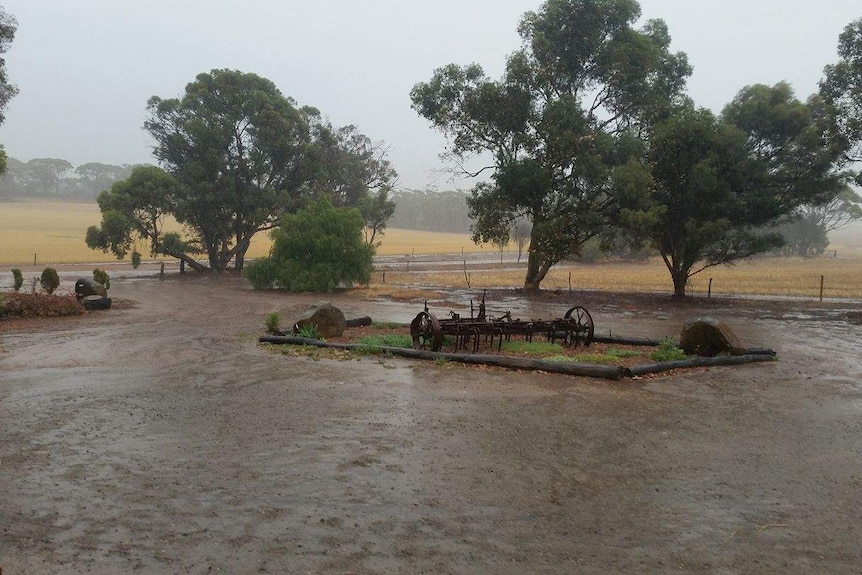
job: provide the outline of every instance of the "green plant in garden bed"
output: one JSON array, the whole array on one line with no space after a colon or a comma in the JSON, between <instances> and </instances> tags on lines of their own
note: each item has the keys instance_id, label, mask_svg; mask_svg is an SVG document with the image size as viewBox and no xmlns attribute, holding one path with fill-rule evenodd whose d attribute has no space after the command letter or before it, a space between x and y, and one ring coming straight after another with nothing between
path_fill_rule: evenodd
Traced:
<instances>
[{"instance_id":1,"label":"green plant in garden bed","mask_svg":"<svg viewBox=\"0 0 862 575\"><path fill-rule=\"evenodd\" d=\"M547 342L530 342L522 340L514 340L502 343L501 351L514 353L543 355L548 354L562 354L564 348L559 344Z\"/></svg>"},{"instance_id":2,"label":"green plant in garden bed","mask_svg":"<svg viewBox=\"0 0 862 575\"><path fill-rule=\"evenodd\" d=\"M313 339L323 341L323 339L320 334L318 330L316 325L308 324L301 327L298 331L296 335L303 338L309 339Z\"/></svg>"},{"instance_id":3,"label":"green plant in garden bed","mask_svg":"<svg viewBox=\"0 0 862 575\"><path fill-rule=\"evenodd\" d=\"M362 336L356 339L356 343L365 345L383 347L413 348L412 336L401 334L369 334L371 335Z\"/></svg>"},{"instance_id":4,"label":"green plant in garden bed","mask_svg":"<svg viewBox=\"0 0 862 575\"><path fill-rule=\"evenodd\" d=\"M280 318L278 313L270 313L267 317L265 321L265 325L268 333L274 334L279 331Z\"/></svg>"},{"instance_id":5,"label":"green plant in garden bed","mask_svg":"<svg viewBox=\"0 0 862 575\"><path fill-rule=\"evenodd\" d=\"M665 338L655 351L650 354L651 359L658 362L677 361L684 360L688 358L684 351L678 347L675 341L671 338Z\"/></svg>"}]
</instances>

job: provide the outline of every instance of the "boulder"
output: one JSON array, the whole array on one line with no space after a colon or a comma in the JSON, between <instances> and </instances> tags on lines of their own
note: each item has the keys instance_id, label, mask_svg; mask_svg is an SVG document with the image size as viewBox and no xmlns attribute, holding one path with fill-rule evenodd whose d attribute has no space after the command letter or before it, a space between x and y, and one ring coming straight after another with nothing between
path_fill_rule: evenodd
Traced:
<instances>
[{"instance_id":1,"label":"boulder","mask_svg":"<svg viewBox=\"0 0 862 575\"><path fill-rule=\"evenodd\" d=\"M680 339L680 347L688 354L694 354L711 357L724 353L735 355L745 354L745 349L741 341L727 325L719 320L709 317L700 317L689 321L684 325Z\"/></svg>"},{"instance_id":2,"label":"boulder","mask_svg":"<svg viewBox=\"0 0 862 575\"><path fill-rule=\"evenodd\" d=\"M345 316L341 310L328 302L323 302L314 305L301 315L294 325L294 333L297 333L303 326L312 325L316 326L317 331L321 337L340 337L345 330L346 324Z\"/></svg>"},{"instance_id":3,"label":"boulder","mask_svg":"<svg viewBox=\"0 0 862 575\"><path fill-rule=\"evenodd\" d=\"M107 298L107 290L103 285L86 278L79 278L75 283L74 289L76 296L79 300L89 296L98 296L102 298Z\"/></svg>"}]
</instances>

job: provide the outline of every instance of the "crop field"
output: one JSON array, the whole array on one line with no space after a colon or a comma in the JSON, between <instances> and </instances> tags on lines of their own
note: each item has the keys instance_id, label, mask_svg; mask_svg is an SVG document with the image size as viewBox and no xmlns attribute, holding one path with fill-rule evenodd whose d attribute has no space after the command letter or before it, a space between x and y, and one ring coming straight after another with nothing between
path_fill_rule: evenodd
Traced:
<instances>
[{"instance_id":1,"label":"crop field","mask_svg":"<svg viewBox=\"0 0 862 575\"><path fill-rule=\"evenodd\" d=\"M729 266L711 268L692 278L687 291L692 294L706 294L712 277L712 294L750 294L819 297L822 276L825 298L862 298L862 224L855 224L832 234L829 251L822 257L804 259L798 258L758 257ZM474 245L467 235L394 229L385 231L378 255L401 256L395 264L386 265L384 286L383 268L373 273L371 289L385 292L388 286L414 286L425 288L467 287L468 280L471 288L518 287L523 283L524 264L513 264L511 254L504 264L469 264L465 272L456 255L463 253L499 253L494 247ZM17 202L0 204L0 267L32 265L35 257L38 266L60 264L113 262L113 256L88 249L84 242L86 228L99 222L100 216L96 203ZM670 277L660 258L652 258L645 262L562 263L554 268L543 283L544 289L585 289L594 290L671 292ZM453 253L451 267L441 266L431 270L409 269L410 256ZM263 257L269 252L270 240L264 233L254 238L249 258ZM167 231L181 229L177 222L166 222ZM147 258L146 246L139 246L141 253Z\"/></svg>"},{"instance_id":2,"label":"crop field","mask_svg":"<svg viewBox=\"0 0 862 575\"><path fill-rule=\"evenodd\" d=\"M98 206L94 203L48 202L10 202L0 203L0 265L22 265L33 264L35 254L37 265L83 263L100 263L114 260L112 255L89 249L84 242L86 230L90 225L98 225L101 219ZM473 244L467 235L391 229L381 238L382 244L378 249L379 255L401 255L495 251L491 246L483 248ZM267 234L261 233L254 238L247 257L254 258L267 256L271 243ZM174 221L170 220L165 223L165 231L181 231L181 226ZM138 249L146 257L148 253L146 246L141 245Z\"/></svg>"}]
</instances>

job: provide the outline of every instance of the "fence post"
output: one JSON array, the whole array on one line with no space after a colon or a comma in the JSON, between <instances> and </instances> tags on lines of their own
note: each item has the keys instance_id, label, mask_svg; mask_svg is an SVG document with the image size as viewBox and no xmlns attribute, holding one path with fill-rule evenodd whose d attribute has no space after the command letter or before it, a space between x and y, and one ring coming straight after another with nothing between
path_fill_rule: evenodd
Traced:
<instances>
[{"instance_id":1,"label":"fence post","mask_svg":"<svg viewBox=\"0 0 862 575\"><path fill-rule=\"evenodd\" d=\"M164 279L165 267L165 266L164 262L161 262L160 267L160 279Z\"/></svg>"},{"instance_id":2,"label":"fence post","mask_svg":"<svg viewBox=\"0 0 862 575\"><path fill-rule=\"evenodd\" d=\"M709 278L708 295L708 299L711 298L711 294L712 288L713 278Z\"/></svg>"},{"instance_id":3,"label":"fence post","mask_svg":"<svg viewBox=\"0 0 862 575\"><path fill-rule=\"evenodd\" d=\"M825 276L821 274L820 285L820 298L819 298L821 303L823 302L824 294L824 290Z\"/></svg>"}]
</instances>

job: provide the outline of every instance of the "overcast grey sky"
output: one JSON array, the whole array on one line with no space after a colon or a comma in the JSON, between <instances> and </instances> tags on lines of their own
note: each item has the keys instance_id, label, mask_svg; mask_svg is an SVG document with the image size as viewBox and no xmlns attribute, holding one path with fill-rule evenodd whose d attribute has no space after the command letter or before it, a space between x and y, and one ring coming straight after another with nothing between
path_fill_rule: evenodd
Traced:
<instances>
[{"instance_id":1,"label":"overcast grey sky","mask_svg":"<svg viewBox=\"0 0 862 575\"><path fill-rule=\"evenodd\" d=\"M149 96L178 97L196 74L216 68L230 68L265 76L300 104L315 106L336 125L355 124L372 139L386 141L402 187L421 188L433 184L442 189L470 186L439 173L443 138L410 108L409 91L415 83L429 79L434 69L445 64L479 62L492 77L498 77L506 56L520 45L515 28L522 13L540 7L540 0L439 0L432 2L389 0L0 0L6 11L18 18L18 33L6 57L9 76L21 92L8 106L6 123L0 129L0 139L10 156L25 161L38 157L64 158L77 165L90 161L117 164L152 162L151 141L141 128ZM838 35L849 21L862 17L862 1L848 0L640 0L644 18L664 18L673 39L673 49L686 52L694 69L688 90L698 104L719 111L744 85L787 80L802 99L815 91L824 66L835 61Z\"/></svg>"}]
</instances>

